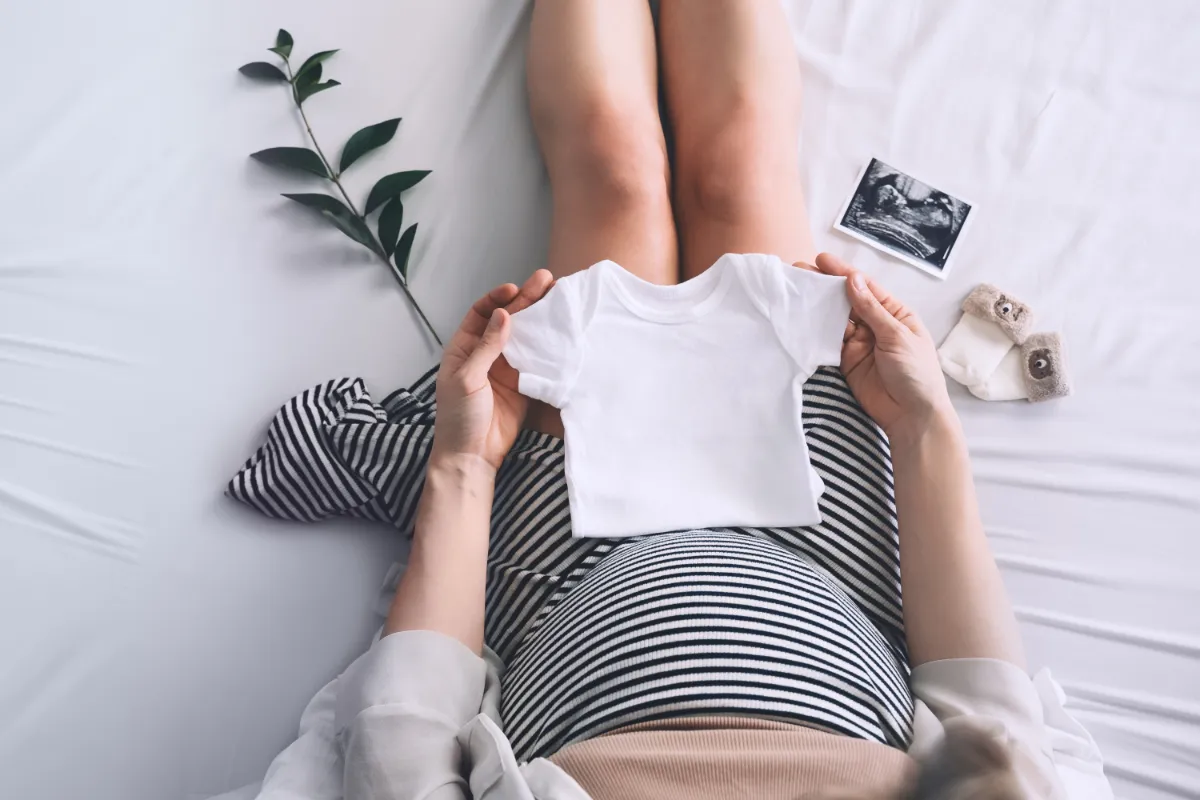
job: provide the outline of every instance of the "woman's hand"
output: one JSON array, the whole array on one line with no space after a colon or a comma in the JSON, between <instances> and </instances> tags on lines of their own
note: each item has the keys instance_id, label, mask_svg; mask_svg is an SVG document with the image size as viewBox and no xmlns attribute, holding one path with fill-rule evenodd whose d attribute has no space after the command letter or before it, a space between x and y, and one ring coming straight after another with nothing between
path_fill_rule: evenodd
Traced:
<instances>
[{"instance_id":1,"label":"woman's hand","mask_svg":"<svg viewBox=\"0 0 1200 800\"><path fill-rule=\"evenodd\" d=\"M817 259L817 268L822 273L847 278L847 289L852 309L841 356L841 369L856 399L891 438L901 431L920 429L939 416L953 411L932 338L916 314L845 262L829 254L821 254Z\"/></svg>"},{"instance_id":2,"label":"woman's hand","mask_svg":"<svg viewBox=\"0 0 1200 800\"><path fill-rule=\"evenodd\" d=\"M893 465L906 641L913 666L946 659L982 658L1003 660L1026 669L1018 625L1005 593L1004 582L990 553L980 517L965 439L952 407L932 339L917 315L841 260L824 253L816 259L821 273L846 277L852 311L842 350L841 368L856 399L889 436Z\"/></svg>"},{"instance_id":3,"label":"woman's hand","mask_svg":"<svg viewBox=\"0 0 1200 800\"><path fill-rule=\"evenodd\" d=\"M553 284L553 276L545 269L534 273L519 290L513 283L497 287L475 303L446 347L438 374L436 390L437 410L431 459L465 457L480 462L495 472L514 442L527 412L528 400L518 392L518 374L501 355L510 333L510 315L540 300Z\"/></svg>"}]
</instances>

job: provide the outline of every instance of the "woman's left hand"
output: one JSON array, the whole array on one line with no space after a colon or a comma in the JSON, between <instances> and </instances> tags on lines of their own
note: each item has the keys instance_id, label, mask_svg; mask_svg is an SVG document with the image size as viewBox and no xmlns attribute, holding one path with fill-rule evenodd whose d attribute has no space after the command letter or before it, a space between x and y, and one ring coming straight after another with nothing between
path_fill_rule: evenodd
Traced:
<instances>
[{"instance_id":1,"label":"woman's left hand","mask_svg":"<svg viewBox=\"0 0 1200 800\"><path fill-rule=\"evenodd\" d=\"M446 347L438 374L436 390L437 410L431 459L463 457L477 459L496 471L513 444L523 422L530 401L518 392L518 374L501 355L509 336L511 323L510 316L540 300L555 282L548 270L537 270L519 289L514 283L497 287L475 303Z\"/></svg>"}]
</instances>

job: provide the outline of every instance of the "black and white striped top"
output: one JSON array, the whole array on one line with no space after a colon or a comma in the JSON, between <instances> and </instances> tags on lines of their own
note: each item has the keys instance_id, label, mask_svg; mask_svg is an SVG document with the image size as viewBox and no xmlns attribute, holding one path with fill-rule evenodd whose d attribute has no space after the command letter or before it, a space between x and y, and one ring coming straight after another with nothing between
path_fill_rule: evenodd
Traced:
<instances>
[{"instance_id":1,"label":"black and white striped top","mask_svg":"<svg viewBox=\"0 0 1200 800\"><path fill-rule=\"evenodd\" d=\"M887 441L854 400L840 373L826 367L804 384L803 424L814 466L826 488L819 501L822 523L804 528L745 528L656 534L634 539L572 538L562 440L523 430L497 477L488 565L484 641L508 666L501 679L503 726L520 760L552 754L564 745L635 723L689 715L733 714L788 721L905 748L911 736L912 712L900 598L897 530ZM387 523L410 535L435 423L433 371L412 386L375 404L361 380L331 380L288 401L270 425L266 441L229 483L228 493L269 516L306 522L344 513Z\"/></svg>"},{"instance_id":2,"label":"black and white striped top","mask_svg":"<svg viewBox=\"0 0 1200 800\"><path fill-rule=\"evenodd\" d=\"M653 536L614 550L548 615L538 630L520 646L506 674L502 717L515 751L529 757L552 754L565 745L635 723L691 715L734 714L792 722L902 747L908 740L912 704L903 669L876 628L836 585L803 557L772 542L732 532L694 531Z\"/></svg>"}]
</instances>

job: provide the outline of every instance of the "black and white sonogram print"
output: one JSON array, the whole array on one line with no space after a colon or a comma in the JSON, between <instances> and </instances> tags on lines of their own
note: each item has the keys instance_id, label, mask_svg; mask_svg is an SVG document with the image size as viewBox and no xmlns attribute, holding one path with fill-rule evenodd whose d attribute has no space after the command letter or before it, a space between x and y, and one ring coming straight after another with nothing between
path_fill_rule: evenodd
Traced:
<instances>
[{"instance_id":1,"label":"black and white sonogram print","mask_svg":"<svg viewBox=\"0 0 1200 800\"><path fill-rule=\"evenodd\" d=\"M838 220L837 227L873 245L895 254L918 267L937 275L943 272L972 209L970 204L919 180L873 157L864 172L843 214Z\"/></svg>"}]
</instances>

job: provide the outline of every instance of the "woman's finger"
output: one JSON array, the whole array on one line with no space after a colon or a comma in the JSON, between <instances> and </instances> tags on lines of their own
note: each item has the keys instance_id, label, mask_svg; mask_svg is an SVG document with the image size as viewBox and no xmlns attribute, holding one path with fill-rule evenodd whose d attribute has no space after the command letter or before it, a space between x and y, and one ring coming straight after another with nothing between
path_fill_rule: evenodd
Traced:
<instances>
[{"instance_id":1,"label":"woman's finger","mask_svg":"<svg viewBox=\"0 0 1200 800\"><path fill-rule=\"evenodd\" d=\"M836 256L829 253L822 253L817 256L816 263L817 270L822 273L842 277L847 277L856 271L851 265Z\"/></svg>"},{"instance_id":2,"label":"woman's finger","mask_svg":"<svg viewBox=\"0 0 1200 800\"><path fill-rule=\"evenodd\" d=\"M881 303L869 286L864 276L859 273L853 273L847 281L848 296L852 307L864 324L868 326L877 339L882 335L903 328L900 322Z\"/></svg>"},{"instance_id":3,"label":"woman's finger","mask_svg":"<svg viewBox=\"0 0 1200 800\"><path fill-rule=\"evenodd\" d=\"M547 293L554 283L554 276L547 269L539 269L532 274L521 287L517 295L504 306L510 314L516 313L530 306L539 300Z\"/></svg>"},{"instance_id":4,"label":"woman's finger","mask_svg":"<svg viewBox=\"0 0 1200 800\"><path fill-rule=\"evenodd\" d=\"M478 345L465 361L461 370L462 377L470 383L482 385L492 365L500 356L509 337L510 325L510 316L504 308L497 308L492 313L483 331Z\"/></svg>"},{"instance_id":5,"label":"woman's finger","mask_svg":"<svg viewBox=\"0 0 1200 800\"><path fill-rule=\"evenodd\" d=\"M850 341L854 335L859 324L853 320L848 321L843 334L843 343Z\"/></svg>"},{"instance_id":6,"label":"woman's finger","mask_svg":"<svg viewBox=\"0 0 1200 800\"><path fill-rule=\"evenodd\" d=\"M484 331L495 309L505 307L517 296L519 289L515 284L507 283L493 289L486 295L475 302L464 318L460 326L461 330L473 336L480 336Z\"/></svg>"}]
</instances>

